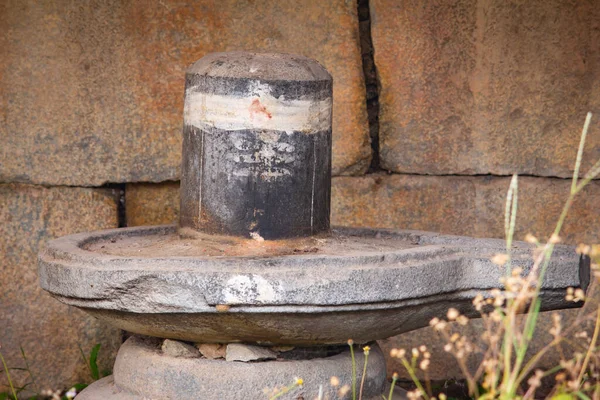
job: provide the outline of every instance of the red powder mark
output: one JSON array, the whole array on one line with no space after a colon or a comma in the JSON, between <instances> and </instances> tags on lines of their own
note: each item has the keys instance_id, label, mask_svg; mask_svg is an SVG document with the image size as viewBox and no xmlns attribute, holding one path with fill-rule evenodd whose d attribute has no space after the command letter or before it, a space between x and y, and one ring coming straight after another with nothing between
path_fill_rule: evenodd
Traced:
<instances>
[{"instance_id":1,"label":"red powder mark","mask_svg":"<svg viewBox=\"0 0 600 400\"><path fill-rule=\"evenodd\" d=\"M249 108L250 114L252 118L255 114L262 114L269 118L269 119L273 118L271 113L267 111L266 107L260 103L259 99L254 99L251 104Z\"/></svg>"}]
</instances>

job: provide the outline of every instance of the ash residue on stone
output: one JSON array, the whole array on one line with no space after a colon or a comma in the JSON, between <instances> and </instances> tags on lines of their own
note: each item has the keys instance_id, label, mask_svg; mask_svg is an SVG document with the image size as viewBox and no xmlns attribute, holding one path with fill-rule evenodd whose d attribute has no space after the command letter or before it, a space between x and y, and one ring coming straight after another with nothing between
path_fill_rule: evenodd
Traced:
<instances>
[{"instance_id":1,"label":"ash residue on stone","mask_svg":"<svg viewBox=\"0 0 600 400\"><path fill-rule=\"evenodd\" d=\"M260 241L229 236L210 235L197 232L191 234L189 229L181 230L176 234L174 226L170 232L149 232L134 236L128 235L109 236L99 240L95 240L83 246L86 250L115 256L142 257L178 257L182 256L193 257L264 257L301 256L314 254L325 255L364 255L413 247L415 245L403 237L385 236L378 236L368 234L349 236L334 231L330 236L323 235L305 238L285 240L270 240Z\"/></svg>"}]
</instances>

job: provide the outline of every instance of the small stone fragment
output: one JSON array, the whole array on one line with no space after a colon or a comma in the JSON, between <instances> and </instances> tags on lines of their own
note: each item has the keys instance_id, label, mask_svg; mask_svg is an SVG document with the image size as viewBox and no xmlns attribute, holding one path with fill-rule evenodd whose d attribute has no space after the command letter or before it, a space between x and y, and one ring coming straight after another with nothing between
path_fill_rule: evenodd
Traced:
<instances>
[{"instance_id":1,"label":"small stone fragment","mask_svg":"<svg viewBox=\"0 0 600 400\"><path fill-rule=\"evenodd\" d=\"M218 312L225 312L229 311L231 307L229 305L223 304L219 304L215 306L215 308L217 311Z\"/></svg>"},{"instance_id":2,"label":"small stone fragment","mask_svg":"<svg viewBox=\"0 0 600 400\"><path fill-rule=\"evenodd\" d=\"M193 346L186 343L175 340L165 339L162 344L161 348L164 354L174 357L185 358L196 358L200 357L200 352Z\"/></svg>"},{"instance_id":3,"label":"small stone fragment","mask_svg":"<svg viewBox=\"0 0 600 400\"><path fill-rule=\"evenodd\" d=\"M265 347L242 344L232 343L227 345L226 352L226 361L242 361L244 362L266 360L272 360L277 358L277 354L273 351Z\"/></svg>"},{"instance_id":4,"label":"small stone fragment","mask_svg":"<svg viewBox=\"0 0 600 400\"><path fill-rule=\"evenodd\" d=\"M273 349L271 350L278 352L287 352L292 350L296 348L293 346L274 346L270 348Z\"/></svg>"},{"instance_id":5,"label":"small stone fragment","mask_svg":"<svg viewBox=\"0 0 600 400\"><path fill-rule=\"evenodd\" d=\"M209 344L198 343L196 346L202 355L206 358L212 360L216 359L225 358L226 352L226 346L223 344Z\"/></svg>"}]
</instances>

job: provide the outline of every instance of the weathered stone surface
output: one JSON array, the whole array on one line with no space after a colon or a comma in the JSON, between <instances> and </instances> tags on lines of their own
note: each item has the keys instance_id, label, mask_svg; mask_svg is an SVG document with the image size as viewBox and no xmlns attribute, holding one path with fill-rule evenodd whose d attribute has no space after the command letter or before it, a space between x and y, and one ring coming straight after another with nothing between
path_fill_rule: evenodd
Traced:
<instances>
[{"instance_id":1,"label":"weathered stone surface","mask_svg":"<svg viewBox=\"0 0 600 400\"><path fill-rule=\"evenodd\" d=\"M392 175L378 174L361 177L341 177L333 179L332 198L332 225L413 229L478 237L504 238L504 214L505 200L510 178L440 176ZM519 181L519 204L515 237L522 241L527 233L532 233L541 239L549 237L554 228L570 189L571 181L564 179L521 177ZM597 243L600 235L600 183L594 182L579 194L569 213L561 235L566 243Z\"/></svg>"},{"instance_id":2,"label":"weathered stone surface","mask_svg":"<svg viewBox=\"0 0 600 400\"><path fill-rule=\"evenodd\" d=\"M115 385L113 376L109 376L94 383L93 386L86 390L84 394L80 395L78 399L85 400L94 400L98 399L111 400L147 400L143 397L134 395L120 389ZM407 391L396 385L393 390L391 400L408 400ZM297 398L293 395L297 393L293 391L286 396L281 397L282 400L297 400ZM390 385L387 381L383 393L387 396L390 391ZM381 395L379 395L367 400L381 400ZM341 387L335 395L339 399L342 392ZM262 395L257 394L259 400L261 400L265 398L264 392ZM244 400L249 399L246 396Z\"/></svg>"},{"instance_id":3,"label":"weathered stone surface","mask_svg":"<svg viewBox=\"0 0 600 400\"><path fill-rule=\"evenodd\" d=\"M197 348L204 357L210 360L225 358L226 352L226 345L222 344L207 344L201 343L203 344L196 344Z\"/></svg>"},{"instance_id":4,"label":"weathered stone surface","mask_svg":"<svg viewBox=\"0 0 600 400\"><path fill-rule=\"evenodd\" d=\"M24 367L19 347L23 347L40 390L47 388L62 389L78 382L89 381L89 371L81 358L78 343L87 354L97 342L102 345L99 355L100 370L110 369L121 339L119 331L95 320L73 307L68 307L52 298L39 287L37 268L37 255L49 239L71 233L117 226L117 199L115 194L107 190L59 187L50 189L27 185L5 184L0 186L0 280L2 287L0 294L0 341L2 345L2 353L10 367ZM14 384L23 384L29 379L25 372L12 371ZM0 386L7 384L5 374L0 374Z\"/></svg>"},{"instance_id":5,"label":"weathered stone surface","mask_svg":"<svg viewBox=\"0 0 600 400\"><path fill-rule=\"evenodd\" d=\"M400 360L389 357L389 353L392 348L403 348L408 350L426 344L432 356L429 372L431 380L462 379L462 373L454 357L442 349L446 343L442 336L431 328L427 327L390 338L379 342L388 360L388 376L397 371L402 379L410 379L409 375L401 364ZM574 347L571 345L586 346L588 342L584 339L575 337L577 333L585 331L590 339L593 335L595 318L600 299L600 292L596 284L587 292L591 294L589 302L582 309L562 310L541 313L538 319L535 335L527 354L528 359L540 351L545 346L551 342L553 337L549 332L553 325L552 314L556 313L560 315L562 319L563 332L569 340L561 344L563 356L571 358ZM452 332L456 332L467 337L469 341L484 349L486 344L481 338L481 334L485 331L485 327L481 319L473 319L465 327L452 322ZM541 360L538 367L545 371L559 365L561 352L555 350L547 353ZM468 365L472 371L477 368L481 359L480 355L470 359ZM517 316L518 323L524 323L526 316ZM577 350L586 353L580 346ZM584 319L584 315L591 318Z\"/></svg>"},{"instance_id":6,"label":"weathered stone surface","mask_svg":"<svg viewBox=\"0 0 600 400\"><path fill-rule=\"evenodd\" d=\"M163 353L169 356L183 358L200 358L200 353L198 349L191 345L177 340L165 339L161 345L161 349Z\"/></svg>"},{"instance_id":7,"label":"weathered stone surface","mask_svg":"<svg viewBox=\"0 0 600 400\"><path fill-rule=\"evenodd\" d=\"M234 343L227 344L225 361L239 361L243 362L267 360L273 360L277 358L277 353L266 347Z\"/></svg>"},{"instance_id":8,"label":"weathered stone surface","mask_svg":"<svg viewBox=\"0 0 600 400\"><path fill-rule=\"evenodd\" d=\"M199 60L186 71L181 186L181 204L179 226L205 234L228 235L244 237L254 236L269 240L308 236L329 231L332 135L332 76L313 59L291 54L243 52L213 52Z\"/></svg>"},{"instance_id":9,"label":"weathered stone surface","mask_svg":"<svg viewBox=\"0 0 600 400\"><path fill-rule=\"evenodd\" d=\"M248 399L255 400L270 398L282 389L295 383L298 378L303 379L303 386L278 398L291 400L296 398L313 399L317 397L321 386L323 391L323 398L347 400L352 398L351 390L338 397L338 390L352 382L352 361L349 350L333 356L308 360L268 361L254 363L230 362L223 360L189 359L178 359L163 356L153 345L144 343L140 338L132 337L120 348L112 377L98 382L90 386L81 393L78 399L85 400L105 399L109 400L176 399ZM369 356L363 398L370 400L380 400L386 384L385 379L385 360L381 351L377 345L373 344ZM359 350L356 355L357 373L357 381L361 381L364 356ZM338 377L339 384L335 387L330 384L331 375Z\"/></svg>"},{"instance_id":10,"label":"weathered stone surface","mask_svg":"<svg viewBox=\"0 0 600 400\"><path fill-rule=\"evenodd\" d=\"M600 46L600 11L595 0L527 2L458 0L445 2L370 0L375 61L380 80L380 153L382 166L391 171L427 174L524 174L567 177L571 175L580 134L587 111L600 112ZM600 156L600 120L597 115L593 123L585 165Z\"/></svg>"},{"instance_id":11,"label":"weathered stone surface","mask_svg":"<svg viewBox=\"0 0 600 400\"><path fill-rule=\"evenodd\" d=\"M235 0L182 3L171 0L139 4L110 1L93 1L84 5L63 0L41 2L33 1L6 2L0 13L0 68L2 90L0 135L3 139L0 162L0 181L15 181L47 184L98 185L107 182L165 181L179 177L180 163L184 76L185 69L208 52L235 50L256 50L302 54L320 61L334 77L334 174L363 173L369 165L370 151L362 68L358 35L357 7L355 1L301 2L282 2L274 0L241 3Z\"/></svg>"},{"instance_id":12,"label":"weathered stone surface","mask_svg":"<svg viewBox=\"0 0 600 400\"><path fill-rule=\"evenodd\" d=\"M401 229L413 229L479 237L504 238L503 224L505 200L510 178L496 177L470 177L398 175L375 174L363 177L339 177L332 180L332 225L343 226L378 227ZM544 178L520 177L519 207L516 236L521 241L528 232L545 239L552 232L570 188L571 180ZM137 225L172 223L176 221L179 202L178 183L163 184L128 185L127 199L127 219ZM600 210L597 199L600 195L600 184L592 183L576 200L568 216L562 235L566 243L597 243L600 236Z\"/></svg>"},{"instance_id":13,"label":"weathered stone surface","mask_svg":"<svg viewBox=\"0 0 600 400\"><path fill-rule=\"evenodd\" d=\"M158 184L127 184L125 193L126 203L126 220L128 226L155 225L168 224L177 223L179 215L179 182L167 182Z\"/></svg>"},{"instance_id":14,"label":"weathered stone surface","mask_svg":"<svg viewBox=\"0 0 600 400\"><path fill-rule=\"evenodd\" d=\"M47 251L40 256L40 285L66 304L82 308L89 313L127 331L150 336L205 343L258 342L264 344L316 345L345 343L350 336L359 344L427 326L430 318L443 314L450 305L462 310L469 309L470 300L481 290L497 287L503 271L490 261L493 255L504 250L505 241L497 239L477 239L424 232L362 229L335 229L330 236L283 241L261 241L229 237L181 238L175 225L119 229L67 236L50 242ZM586 288L589 281L589 266L581 262L573 247L558 245L542 286L542 309L555 309L573 306L563 298L567 286ZM532 245L515 241L512 258L527 270L532 264Z\"/></svg>"},{"instance_id":15,"label":"weathered stone surface","mask_svg":"<svg viewBox=\"0 0 600 400\"><path fill-rule=\"evenodd\" d=\"M361 227L374 226L389 228L413 229L465 235L474 234L478 210L475 195L475 187L471 178L443 177L429 177L398 175L375 174L355 179L334 178L332 190L332 225L357 226Z\"/></svg>"}]
</instances>

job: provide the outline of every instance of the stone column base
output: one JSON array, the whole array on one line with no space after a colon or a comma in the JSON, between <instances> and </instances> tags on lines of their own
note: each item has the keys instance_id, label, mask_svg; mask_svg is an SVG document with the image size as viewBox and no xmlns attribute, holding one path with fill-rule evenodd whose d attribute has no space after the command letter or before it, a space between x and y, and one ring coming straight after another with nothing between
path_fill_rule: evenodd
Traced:
<instances>
[{"instance_id":1,"label":"stone column base","mask_svg":"<svg viewBox=\"0 0 600 400\"><path fill-rule=\"evenodd\" d=\"M124 400L173 399L234 400L269 399L280 389L294 383L297 378L301 378L304 384L277 399L317 399L321 389L323 394L322 399L352 399L351 389L343 394L343 387L352 385L352 364L350 351L346 350L333 356L306 360L278 360L251 362L230 362L223 360L210 360L202 358L181 358L163 354L158 341L134 336L127 340L119 351L114 369L114 375L95 382L77 396L77 400ZM363 393L363 400L380 400L386 388L386 368L384 356L378 345L373 344L370 351ZM357 380L359 387L362 376L364 356L361 350L356 352ZM337 386L332 385L331 376L337 377Z\"/></svg>"}]
</instances>

